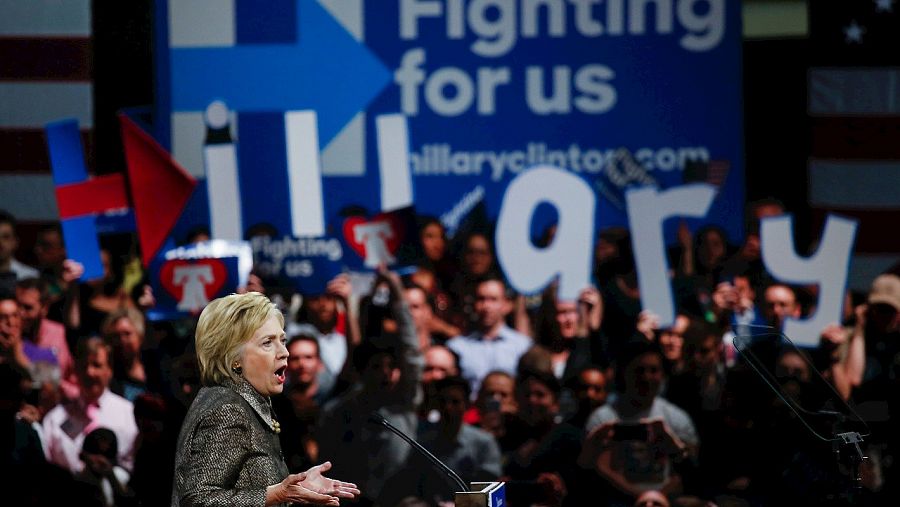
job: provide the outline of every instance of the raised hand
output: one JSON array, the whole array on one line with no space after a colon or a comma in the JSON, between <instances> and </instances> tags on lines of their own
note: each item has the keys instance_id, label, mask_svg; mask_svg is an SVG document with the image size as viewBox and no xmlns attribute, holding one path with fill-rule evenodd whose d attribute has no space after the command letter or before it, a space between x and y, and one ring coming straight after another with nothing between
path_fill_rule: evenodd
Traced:
<instances>
[{"instance_id":1,"label":"raised hand","mask_svg":"<svg viewBox=\"0 0 900 507\"><path fill-rule=\"evenodd\" d=\"M84 265L71 259L66 259L63 263L63 267L62 278L64 282L69 283L79 279L84 273Z\"/></svg>"},{"instance_id":2,"label":"raised hand","mask_svg":"<svg viewBox=\"0 0 900 507\"><path fill-rule=\"evenodd\" d=\"M636 330L646 337L648 340L652 341L656 332L659 328L659 316L650 310L642 310L637 317Z\"/></svg>"},{"instance_id":3,"label":"raised hand","mask_svg":"<svg viewBox=\"0 0 900 507\"><path fill-rule=\"evenodd\" d=\"M326 287L326 292L331 295L335 296L345 303L349 300L352 294L352 287L350 279L348 275L343 273L336 276L336 277L329 281Z\"/></svg>"},{"instance_id":4,"label":"raised hand","mask_svg":"<svg viewBox=\"0 0 900 507\"><path fill-rule=\"evenodd\" d=\"M677 437L662 418L643 419L642 423L648 425L649 440L657 445L661 446L664 452L671 455L684 455L688 450L686 444Z\"/></svg>"},{"instance_id":5,"label":"raised hand","mask_svg":"<svg viewBox=\"0 0 900 507\"><path fill-rule=\"evenodd\" d=\"M585 313L584 318L588 330L595 331L600 328L603 314L603 301L600 293L594 286L589 286L581 291L578 298L581 307Z\"/></svg>"}]
</instances>

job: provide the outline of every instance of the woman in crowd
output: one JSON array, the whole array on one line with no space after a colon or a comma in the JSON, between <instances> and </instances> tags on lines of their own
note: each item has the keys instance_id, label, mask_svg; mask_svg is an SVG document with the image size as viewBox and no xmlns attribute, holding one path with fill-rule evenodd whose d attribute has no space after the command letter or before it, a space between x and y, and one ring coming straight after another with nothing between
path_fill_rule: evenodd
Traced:
<instances>
[{"instance_id":1,"label":"woman in crowd","mask_svg":"<svg viewBox=\"0 0 900 507\"><path fill-rule=\"evenodd\" d=\"M448 287L458 269L455 261L448 253L448 241L445 228L437 218L426 216L421 218L421 225L419 231L422 248L424 265L434 273L441 289Z\"/></svg>"},{"instance_id":2,"label":"woman in crowd","mask_svg":"<svg viewBox=\"0 0 900 507\"><path fill-rule=\"evenodd\" d=\"M497 274L497 269L493 247L489 234L481 232L472 232L465 238L460 258L460 268L450 285L449 292L454 298L454 302L450 318L450 324L462 329L464 333L468 333L476 319L474 309L475 293L479 280L491 274Z\"/></svg>"},{"instance_id":3,"label":"woman in crowd","mask_svg":"<svg viewBox=\"0 0 900 507\"><path fill-rule=\"evenodd\" d=\"M103 270L103 276L97 279L78 282L84 272L84 266L72 260L66 260L64 264L63 278L69 285L69 289L63 301L63 312L65 323L69 331L80 337L94 336L100 333L103 322L109 314L123 307L134 306L128 294L123 288L124 274L123 262L112 254L105 248L101 248L100 254Z\"/></svg>"},{"instance_id":4,"label":"woman in crowd","mask_svg":"<svg viewBox=\"0 0 900 507\"><path fill-rule=\"evenodd\" d=\"M354 484L328 479L321 474L332 467L327 462L299 474L290 474L282 458L278 435L280 427L271 409L270 397L283 391L288 352L285 346L284 319L274 304L261 294L253 292L239 295L235 294L214 300L201 314L196 331L196 347L203 385L186 416L178 441L172 505L249 505L266 506L305 503L320 505L339 505L339 498L353 498L360 493Z\"/></svg>"},{"instance_id":5,"label":"woman in crowd","mask_svg":"<svg viewBox=\"0 0 900 507\"><path fill-rule=\"evenodd\" d=\"M121 308L112 312L105 320L102 327L102 332L112 347L114 358L114 382L113 390L132 402L141 394L147 391L147 376L141 356L141 352L145 333L145 323L143 315L134 308Z\"/></svg>"},{"instance_id":6,"label":"woman in crowd","mask_svg":"<svg viewBox=\"0 0 900 507\"><path fill-rule=\"evenodd\" d=\"M593 287L584 288L575 301L564 300L557 297L555 286L551 286L543 295L536 331L536 341L551 352L552 372L562 382L567 382L586 366L595 363L606 363L606 357L593 357L594 351L601 355L605 348L600 331L603 308L603 303L599 291Z\"/></svg>"}]
</instances>

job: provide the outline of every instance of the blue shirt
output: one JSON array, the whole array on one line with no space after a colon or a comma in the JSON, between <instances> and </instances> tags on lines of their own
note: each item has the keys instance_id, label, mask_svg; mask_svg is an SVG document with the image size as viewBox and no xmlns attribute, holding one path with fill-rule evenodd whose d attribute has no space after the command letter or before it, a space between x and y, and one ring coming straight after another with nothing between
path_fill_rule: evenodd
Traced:
<instances>
[{"instance_id":1,"label":"blue shirt","mask_svg":"<svg viewBox=\"0 0 900 507\"><path fill-rule=\"evenodd\" d=\"M445 345L459 356L461 374L471 385L473 394L478 392L482 379L489 373L496 370L503 371L511 375L515 375L519 359L532 345L532 339L508 327L504 324L495 338L486 340L482 332L475 332L467 336L458 336L451 339Z\"/></svg>"}]
</instances>

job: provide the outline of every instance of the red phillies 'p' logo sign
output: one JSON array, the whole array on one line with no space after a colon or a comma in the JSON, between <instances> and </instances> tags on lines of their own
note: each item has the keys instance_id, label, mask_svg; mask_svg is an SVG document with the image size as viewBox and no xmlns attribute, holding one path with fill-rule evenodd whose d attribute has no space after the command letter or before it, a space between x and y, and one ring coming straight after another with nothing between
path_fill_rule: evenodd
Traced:
<instances>
[{"instance_id":1,"label":"red phillies 'p' logo sign","mask_svg":"<svg viewBox=\"0 0 900 507\"><path fill-rule=\"evenodd\" d=\"M194 313L202 310L224 285L227 280L227 269L222 260L211 258L186 260L180 259L165 262L160 271L160 282L165 290L178 301L177 309Z\"/></svg>"},{"instance_id":2,"label":"red phillies 'p' logo sign","mask_svg":"<svg viewBox=\"0 0 900 507\"><path fill-rule=\"evenodd\" d=\"M396 254L401 244L406 240L405 235L406 231L403 221L395 214L383 213L369 219L359 216L350 217L344 220L342 231L345 241L364 261L365 266L374 268L381 263L391 265L397 263Z\"/></svg>"}]
</instances>

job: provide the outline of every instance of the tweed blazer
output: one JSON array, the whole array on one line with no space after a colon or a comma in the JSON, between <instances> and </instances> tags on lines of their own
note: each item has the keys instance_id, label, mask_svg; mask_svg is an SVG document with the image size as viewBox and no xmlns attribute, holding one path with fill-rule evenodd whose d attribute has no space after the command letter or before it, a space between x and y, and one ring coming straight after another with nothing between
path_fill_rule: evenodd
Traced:
<instances>
[{"instance_id":1,"label":"tweed blazer","mask_svg":"<svg viewBox=\"0 0 900 507\"><path fill-rule=\"evenodd\" d=\"M171 507L264 506L267 487L283 480L290 474L283 458L278 437L273 428L273 416L269 399L260 394L244 379L237 383L229 381L224 385L202 388L188 411L179 436L176 457Z\"/></svg>"}]
</instances>

